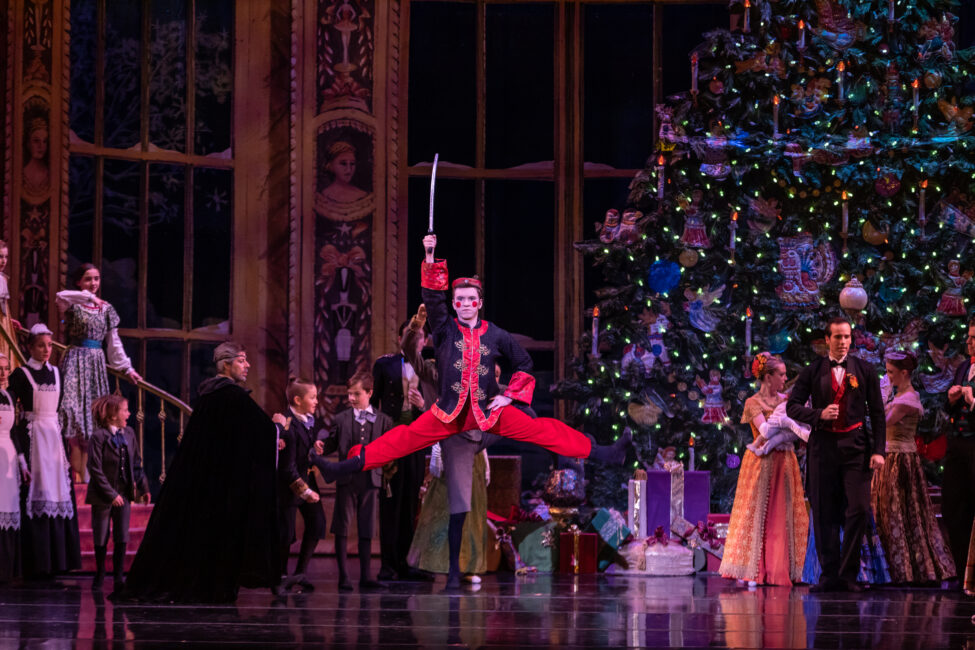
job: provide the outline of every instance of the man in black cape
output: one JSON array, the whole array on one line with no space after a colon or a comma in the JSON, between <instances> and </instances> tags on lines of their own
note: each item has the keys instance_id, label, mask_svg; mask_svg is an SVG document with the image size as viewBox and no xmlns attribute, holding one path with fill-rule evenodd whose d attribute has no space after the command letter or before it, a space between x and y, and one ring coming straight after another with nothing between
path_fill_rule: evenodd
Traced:
<instances>
[{"instance_id":1,"label":"man in black cape","mask_svg":"<svg viewBox=\"0 0 975 650\"><path fill-rule=\"evenodd\" d=\"M276 429L269 416L255 403L243 386L249 366L244 347L227 341L214 350L214 360L219 374L201 384L197 401L150 518L144 538L134 560L121 599L186 602L234 603L240 587L277 589L281 577L276 512Z\"/></svg>"}]
</instances>

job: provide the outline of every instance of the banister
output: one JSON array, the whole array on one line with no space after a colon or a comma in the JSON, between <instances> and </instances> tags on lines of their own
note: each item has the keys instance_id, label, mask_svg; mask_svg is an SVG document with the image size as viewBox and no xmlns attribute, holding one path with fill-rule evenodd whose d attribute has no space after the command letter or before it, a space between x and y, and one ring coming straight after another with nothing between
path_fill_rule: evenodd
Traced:
<instances>
[{"instance_id":1,"label":"banister","mask_svg":"<svg viewBox=\"0 0 975 650\"><path fill-rule=\"evenodd\" d=\"M115 379L115 392L121 395L120 380L124 379L135 384L137 392L136 399L136 405L137 409L135 413L137 424L139 445L144 451L144 425L145 421L144 398L145 393L149 393L157 397L160 401L160 407L157 415L160 425L161 472L159 478L160 483L164 482L166 477L165 435L167 414L165 405L169 404L176 408L179 430L177 437L177 443L181 440L184 432L184 428L187 417L193 413L190 406L172 394L142 379L134 382L124 372L106 365L107 370ZM4 328L0 327L0 333L20 365L25 365L27 361L18 343L12 339L9 332ZM62 356L69 346L57 341L52 341L53 346ZM23 337L28 333L21 329L17 333Z\"/></svg>"}]
</instances>

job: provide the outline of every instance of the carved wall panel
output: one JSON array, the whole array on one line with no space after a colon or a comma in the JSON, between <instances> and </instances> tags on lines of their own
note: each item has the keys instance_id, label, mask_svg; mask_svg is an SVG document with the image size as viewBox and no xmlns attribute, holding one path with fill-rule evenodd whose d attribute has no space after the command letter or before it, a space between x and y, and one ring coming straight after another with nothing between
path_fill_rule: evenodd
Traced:
<instances>
[{"instance_id":1,"label":"carved wall panel","mask_svg":"<svg viewBox=\"0 0 975 650\"><path fill-rule=\"evenodd\" d=\"M398 15L399 3L368 0L320 0L314 5L293 4L292 144L291 213L291 292L294 297L288 360L295 371L313 378L322 391L320 414L327 418L342 407L347 380L359 369L370 369L376 352L376 336L386 327L388 261L386 235L390 211L387 188L388 115L386 102L374 101L389 92L384 75L375 76L376 61L384 61L383 69L389 69L389 43L398 39L398 20L390 21L390 15Z\"/></svg>"}]
</instances>

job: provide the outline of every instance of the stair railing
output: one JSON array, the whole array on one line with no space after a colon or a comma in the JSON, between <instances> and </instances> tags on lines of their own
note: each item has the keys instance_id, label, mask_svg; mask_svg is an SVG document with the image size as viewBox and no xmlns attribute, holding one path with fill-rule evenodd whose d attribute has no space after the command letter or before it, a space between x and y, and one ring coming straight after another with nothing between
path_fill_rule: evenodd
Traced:
<instances>
[{"instance_id":1,"label":"stair railing","mask_svg":"<svg viewBox=\"0 0 975 650\"><path fill-rule=\"evenodd\" d=\"M136 387L136 408L137 433L140 449L144 450L145 414L145 397L147 393L156 396L159 400L160 406L157 415L160 425L161 472L159 478L160 484L166 480L166 422L169 416L167 408L175 411L178 428L177 442L181 441L184 433L185 425L192 411L190 406L172 394L142 379L134 383ZM0 327L0 334L16 358L19 365L25 365L27 360L20 347L5 328ZM108 367L108 372L115 378L115 394L121 394L121 379L132 382L123 371ZM65 344L53 340L54 347L62 356L69 347ZM20 329L19 334L24 337L28 332Z\"/></svg>"}]
</instances>

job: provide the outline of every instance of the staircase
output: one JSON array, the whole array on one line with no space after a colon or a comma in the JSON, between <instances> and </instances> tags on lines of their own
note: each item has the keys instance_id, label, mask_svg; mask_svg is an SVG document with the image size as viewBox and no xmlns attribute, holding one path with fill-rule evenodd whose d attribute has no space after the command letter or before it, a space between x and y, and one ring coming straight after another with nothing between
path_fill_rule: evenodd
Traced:
<instances>
[{"instance_id":1,"label":"staircase","mask_svg":"<svg viewBox=\"0 0 975 650\"><path fill-rule=\"evenodd\" d=\"M84 483L76 483L74 486L76 502L78 510L78 520L80 539L82 567L83 571L94 572L95 568L94 549L91 518L91 506L84 503L88 485ZM144 535L152 510L153 506L133 503L131 509L129 536L129 542L126 549L125 570L128 570ZM106 570L110 575L113 570L111 557L112 553L112 544L109 540L106 564Z\"/></svg>"}]
</instances>

